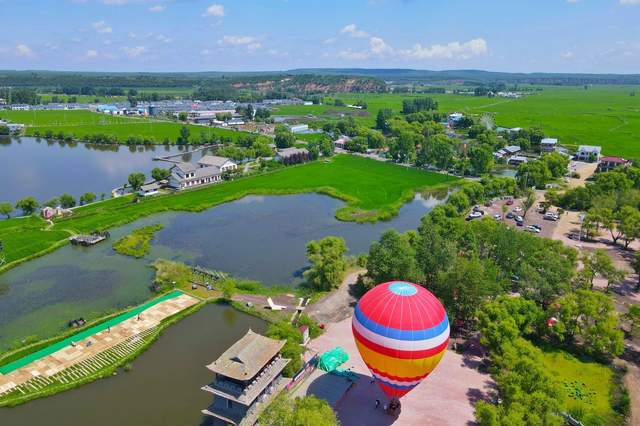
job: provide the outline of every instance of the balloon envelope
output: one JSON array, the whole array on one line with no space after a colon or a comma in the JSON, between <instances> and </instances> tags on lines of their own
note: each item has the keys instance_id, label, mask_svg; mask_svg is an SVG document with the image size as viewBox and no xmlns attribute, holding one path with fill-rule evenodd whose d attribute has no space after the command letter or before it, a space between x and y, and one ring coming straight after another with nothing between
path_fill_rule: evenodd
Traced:
<instances>
[{"instance_id":1,"label":"balloon envelope","mask_svg":"<svg viewBox=\"0 0 640 426\"><path fill-rule=\"evenodd\" d=\"M400 398L416 386L435 369L447 348L449 337L449 323L445 309L433 294L419 285L400 281L394 281L381 284L368 291L357 304L352 321L352 329L357 346L362 358L376 379L377 383L389 398Z\"/></svg>"}]
</instances>

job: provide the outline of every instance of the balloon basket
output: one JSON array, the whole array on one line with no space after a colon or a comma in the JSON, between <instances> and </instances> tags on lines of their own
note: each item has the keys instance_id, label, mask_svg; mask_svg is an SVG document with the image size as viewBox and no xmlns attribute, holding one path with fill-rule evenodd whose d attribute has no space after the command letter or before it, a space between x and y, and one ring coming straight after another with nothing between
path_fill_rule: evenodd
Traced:
<instances>
[{"instance_id":1,"label":"balloon basket","mask_svg":"<svg viewBox=\"0 0 640 426\"><path fill-rule=\"evenodd\" d=\"M391 415L389 416L397 417L400 415L401 409L401 404L399 399L395 398L391 399L387 407L386 414Z\"/></svg>"}]
</instances>

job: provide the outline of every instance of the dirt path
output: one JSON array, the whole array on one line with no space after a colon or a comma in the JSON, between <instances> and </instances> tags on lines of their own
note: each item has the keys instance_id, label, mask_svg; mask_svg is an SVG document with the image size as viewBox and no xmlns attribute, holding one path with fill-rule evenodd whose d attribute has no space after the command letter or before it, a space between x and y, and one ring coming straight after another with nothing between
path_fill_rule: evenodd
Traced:
<instances>
[{"instance_id":1,"label":"dirt path","mask_svg":"<svg viewBox=\"0 0 640 426\"><path fill-rule=\"evenodd\" d=\"M352 287L356 282L359 275L366 272L365 268L350 272L346 275L340 287L315 303L307 307L306 311L309 316L321 324L336 323L346 318L351 317L357 299L352 295L351 291Z\"/></svg>"}]
</instances>

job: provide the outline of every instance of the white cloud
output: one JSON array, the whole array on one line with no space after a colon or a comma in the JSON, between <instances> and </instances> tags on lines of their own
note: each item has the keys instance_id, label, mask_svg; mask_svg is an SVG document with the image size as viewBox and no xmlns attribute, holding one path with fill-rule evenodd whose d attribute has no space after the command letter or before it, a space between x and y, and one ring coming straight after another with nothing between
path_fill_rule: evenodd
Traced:
<instances>
[{"instance_id":1,"label":"white cloud","mask_svg":"<svg viewBox=\"0 0 640 426\"><path fill-rule=\"evenodd\" d=\"M98 56L98 52L97 51L93 49L86 50L85 57L90 58L94 58Z\"/></svg>"},{"instance_id":2,"label":"white cloud","mask_svg":"<svg viewBox=\"0 0 640 426\"><path fill-rule=\"evenodd\" d=\"M258 39L254 37L250 36L243 36L225 35L222 39L218 40L217 44L222 47L226 46L230 46L245 47L247 51L253 52L263 47Z\"/></svg>"},{"instance_id":3,"label":"white cloud","mask_svg":"<svg viewBox=\"0 0 640 426\"><path fill-rule=\"evenodd\" d=\"M112 33L112 27L108 25L107 24L104 20L100 21L94 22L91 25L92 27L97 33L104 34Z\"/></svg>"},{"instance_id":4,"label":"white cloud","mask_svg":"<svg viewBox=\"0 0 640 426\"><path fill-rule=\"evenodd\" d=\"M15 54L20 57L25 57L29 58L34 56L34 53L32 49L28 46L24 44L17 44L15 47Z\"/></svg>"},{"instance_id":5,"label":"white cloud","mask_svg":"<svg viewBox=\"0 0 640 426\"><path fill-rule=\"evenodd\" d=\"M370 50L373 55L379 56L383 56L389 54L393 54L394 52L392 47L385 43L384 39L377 37L371 37L369 41L370 43Z\"/></svg>"},{"instance_id":6,"label":"white cloud","mask_svg":"<svg viewBox=\"0 0 640 426\"><path fill-rule=\"evenodd\" d=\"M153 13L157 13L161 12L165 10L165 6L163 5L157 5L150 7L148 10Z\"/></svg>"},{"instance_id":7,"label":"white cloud","mask_svg":"<svg viewBox=\"0 0 640 426\"><path fill-rule=\"evenodd\" d=\"M571 51L567 51L560 56L565 59L573 59L575 56L575 54Z\"/></svg>"},{"instance_id":8,"label":"white cloud","mask_svg":"<svg viewBox=\"0 0 640 426\"><path fill-rule=\"evenodd\" d=\"M225 16L225 10L223 5L217 4L213 4L207 8L203 16L210 17L221 17Z\"/></svg>"},{"instance_id":9,"label":"white cloud","mask_svg":"<svg viewBox=\"0 0 640 426\"><path fill-rule=\"evenodd\" d=\"M481 38L477 38L463 43L457 41L449 43L445 45L437 44L430 46L423 46L419 43L415 44L412 49L402 50L398 53L403 57L411 59L431 59L435 58L442 59L468 59L472 57L486 54L488 50L487 44L485 40Z\"/></svg>"},{"instance_id":10,"label":"white cloud","mask_svg":"<svg viewBox=\"0 0 640 426\"><path fill-rule=\"evenodd\" d=\"M156 37L156 40L161 42L164 43L170 43L174 40L173 39L162 34L158 34Z\"/></svg>"},{"instance_id":11,"label":"white cloud","mask_svg":"<svg viewBox=\"0 0 640 426\"><path fill-rule=\"evenodd\" d=\"M341 29L340 33L343 34L349 35L351 37L360 38L364 38L369 36L370 35L366 32L361 30L358 30L357 26L354 24L350 24L345 26L345 27Z\"/></svg>"},{"instance_id":12,"label":"white cloud","mask_svg":"<svg viewBox=\"0 0 640 426\"><path fill-rule=\"evenodd\" d=\"M137 57L141 55L146 51L146 47L144 46L137 46L135 47L123 47L122 50L126 55L132 58L133 58Z\"/></svg>"}]
</instances>

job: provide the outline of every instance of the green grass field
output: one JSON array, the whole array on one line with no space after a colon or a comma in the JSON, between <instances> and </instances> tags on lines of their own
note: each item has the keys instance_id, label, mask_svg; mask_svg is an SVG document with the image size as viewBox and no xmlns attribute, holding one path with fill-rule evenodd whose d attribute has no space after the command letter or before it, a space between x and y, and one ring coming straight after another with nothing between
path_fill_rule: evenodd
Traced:
<instances>
[{"instance_id":1,"label":"green grass field","mask_svg":"<svg viewBox=\"0 0 640 426\"><path fill-rule=\"evenodd\" d=\"M161 121L145 118L122 117L96 113L84 110L62 111L0 111L0 118L27 125L26 135L32 135L38 130L42 136L48 129L56 134L62 131L81 140L90 135L99 134L115 136L119 141L124 142L131 136L139 137L161 143L167 138L173 144L179 135L182 124L177 122ZM208 138L214 136L229 137L234 140L243 133L231 130L192 125L187 125L192 140L198 141L203 132Z\"/></svg>"},{"instance_id":2,"label":"green grass field","mask_svg":"<svg viewBox=\"0 0 640 426\"><path fill-rule=\"evenodd\" d=\"M51 230L41 230L44 222L37 218L23 219L15 218L0 222L0 240L4 241L8 262L19 262L61 245L71 231L83 233L106 229L131 222L141 217L168 210L191 211L201 211L223 203L235 200L247 195L290 194L310 192L324 193L346 201L346 206L338 210L335 216L344 221L370 222L389 219L394 216L403 204L411 199L416 191L456 183L457 179L447 176L348 155L340 155L327 162L320 161L278 170L268 174L245 178L175 194L146 198L134 204L131 197L122 197L77 208L71 217L57 221Z\"/></svg>"},{"instance_id":3,"label":"green grass field","mask_svg":"<svg viewBox=\"0 0 640 426\"><path fill-rule=\"evenodd\" d=\"M350 103L360 99L368 103L368 117L356 118L372 127L377 113L380 108L389 108L397 112L401 110L402 100L414 96L429 96L439 101L439 109L444 112L458 111L469 114L492 113L495 117L495 122L498 126L513 127L541 127L549 137L558 137L561 144L571 147L582 145L601 145L605 154L624 156L633 159L640 159L640 87L620 86L592 86L587 90L581 87L543 87L542 91L521 99L488 98L450 94L430 94L418 95L396 94L371 94L359 95L347 94L338 96ZM637 91L638 95L630 96Z\"/></svg>"},{"instance_id":4,"label":"green grass field","mask_svg":"<svg viewBox=\"0 0 640 426\"><path fill-rule=\"evenodd\" d=\"M599 363L582 361L570 354L560 349L549 347L543 347L543 358L545 366L560 383L566 393L562 404L568 412L586 425L612 425L621 424L620 417L613 409L610 396L615 385L614 380L614 374L612 369Z\"/></svg>"}]
</instances>

